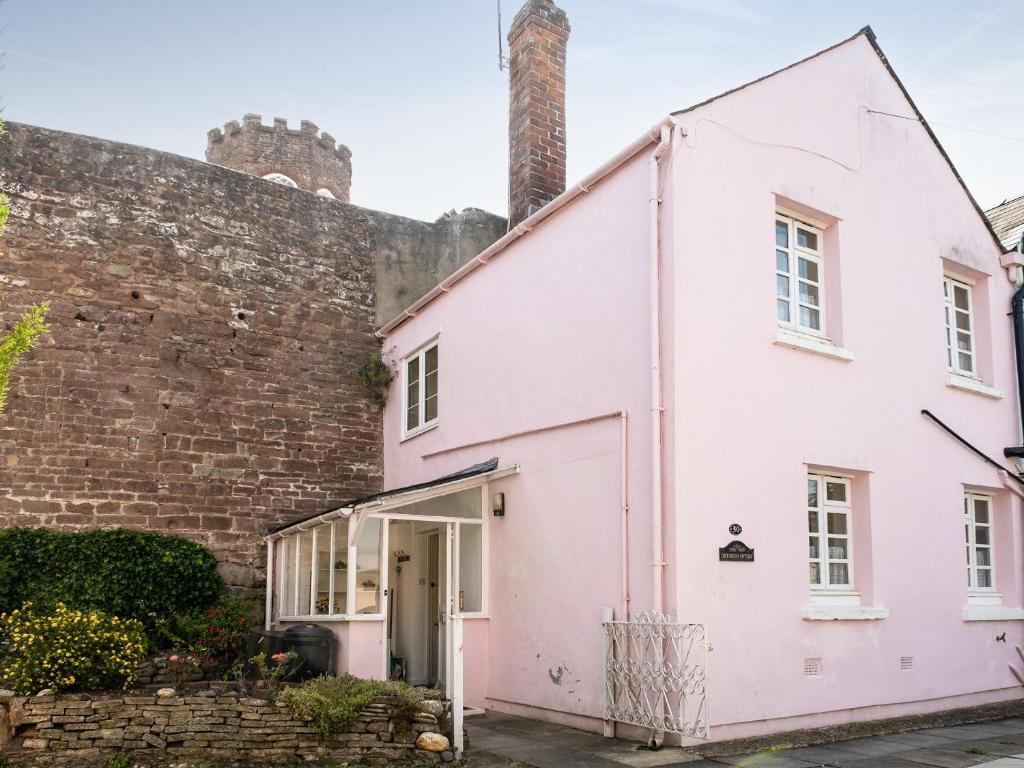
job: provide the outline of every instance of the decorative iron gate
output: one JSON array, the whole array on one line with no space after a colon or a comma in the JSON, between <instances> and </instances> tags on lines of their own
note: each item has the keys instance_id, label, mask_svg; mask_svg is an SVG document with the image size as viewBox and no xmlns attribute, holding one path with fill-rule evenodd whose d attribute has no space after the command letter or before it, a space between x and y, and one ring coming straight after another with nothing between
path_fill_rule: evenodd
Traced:
<instances>
[{"instance_id":1,"label":"decorative iron gate","mask_svg":"<svg viewBox=\"0 0 1024 768\"><path fill-rule=\"evenodd\" d=\"M605 717L610 720L700 739L708 739L708 721L706 691L706 632L703 624L677 624L666 615L654 612L642 612L630 621L606 621L602 624L605 642Z\"/></svg>"}]
</instances>

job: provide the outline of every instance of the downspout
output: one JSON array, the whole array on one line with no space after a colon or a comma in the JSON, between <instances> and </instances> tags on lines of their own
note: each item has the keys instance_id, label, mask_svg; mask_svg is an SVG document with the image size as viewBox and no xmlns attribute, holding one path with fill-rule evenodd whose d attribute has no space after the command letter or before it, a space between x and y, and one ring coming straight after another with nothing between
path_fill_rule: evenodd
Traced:
<instances>
[{"instance_id":1,"label":"downspout","mask_svg":"<svg viewBox=\"0 0 1024 768\"><path fill-rule=\"evenodd\" d=\"M1015 291L1011 300L1017 388L1018 428L1018 446L1004 448L1004 457L1017 459L1018 473L1023 468L1022 461L1024 457L1024 268L1018 262L1011 267L1011 278ZM1024 235L1016 249L1018 257L1024 252Z\"/></svg>"},{"instance_id":2,"label":"downspout","mask_svg":"<svg viewBox=\"0 0 1024 768\"><path fill-rule=\"evenodd\" d=\"M621 543L622 550L621 599L622 617L620 621L628 622L630 617L629 551L629 490L628 481L629 475L628 452L628 412L624 409L620 411L621 451Z\"/></svg>"},{"instance_id":3,"label":"downspout","mask_svg":"<svg viewBox=\"0 0 1024 768\"><path fill-rule=\"evenodd\" d=\"M660 197L660 161L669 148L672 132L669 126L665 125L660 128L660 140L649 161L649 251L650 355L651 365L650 388L651 412L651 471L653 586L652 609L658 613L665 613L664 594L664 575L665 569L662 483L663 469L663 411L661 357L661 340Z\"/></svg>"},{"instance_id":4,"label":"downspout","mask_svg":"<svg viewBox=\"0 0 1024 768\"><path fill-rule=\"evenodd\" d=\"M651 454L652 544L653 582L652 609L658 614L665 614L664 584L665 562L663 496L663 411L661 336L661 293L660 210L661 206L660 183L660 161L669 149L672 135L672 126L661 126L660 139L649 161L649 264L650 346ZM651 748L660 748L664 734L660 729L653 728L648 743Z\"/></svg>"}]
</instances>

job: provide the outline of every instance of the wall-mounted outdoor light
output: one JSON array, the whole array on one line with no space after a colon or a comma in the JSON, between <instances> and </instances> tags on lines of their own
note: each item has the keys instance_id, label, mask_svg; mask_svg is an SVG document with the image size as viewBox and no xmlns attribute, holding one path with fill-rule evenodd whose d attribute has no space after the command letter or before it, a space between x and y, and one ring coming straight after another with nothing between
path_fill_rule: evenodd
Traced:
<instances>
[{"instance_id":1,"label":"wall-mounted outdoor light","mask_svg":"<svg viewBox=\"0 0 1024 768\"><path fill-rule=\"evenodd\" d=\"M503 492L499 492L492 495L492 512L495 517L505 517L505 496Z\"/></svg>"}]
</instances>

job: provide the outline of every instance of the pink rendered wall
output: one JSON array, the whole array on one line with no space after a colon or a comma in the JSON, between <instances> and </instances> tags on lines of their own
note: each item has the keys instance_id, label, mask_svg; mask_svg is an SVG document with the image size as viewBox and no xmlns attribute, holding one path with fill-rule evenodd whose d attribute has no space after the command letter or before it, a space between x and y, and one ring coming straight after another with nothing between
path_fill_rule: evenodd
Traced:
<instances>
[{"instance_id":1,"label":"pink rendered wall","mask_svg":"<svg viewBox=\"0 0 1024 768\"><path fill-rule=\"evenodd\" d=\"M393 385L385 415L385 486L392 487L433 478L496 455L502 468L520 463L522 472L491 487L506 493L507 515L490 524L490 607L485 654L466 659L467 692L486 678L486 706L505 709L526 703L542 712L600 716L602 683L601 608L621 605L621 465L620 424L617 418L510 439L503 436L626 409L629 413L631 471L636 478L648 477L649 433L646 240L646 159L643 155L539 227L390 334L384 341L384 353L395 361L439 333L439 427L402 442L400 378ZM631 501L634 511L630 529L634 604L649 608L651 590L649 494L644 483L635 481ZM490 440L467 450L458 446Z\"/></svg>"},{"instance_id":2,"label":"pink rendered wall","mask_svg":"<svg viewBox=\"0 0 1024 768\"><path fill-rule=\"evenodd\" d=\"M1020 504L1002 488L995 472L918 413L927 407L983 450L1000 460L1003 447L1018 443L1009 300L1012 291L989 233L919 123L871 114L861 107L912 116L909 106L863 36L828 54L679 118L689 135L674 157L673 320L675 456L672 482L676 490L678 610L683 620L707 622L714 651L709 655L712 726L717 739L792 727L928 710L1021 696L1019 686L1007 668L1022 634L1020 621L967 622L962 502L965 484L998 494L996 580L1005 605L1021 607ZM837 278L842 344L856 355L849 363L775 345L773 222L776 195L833 217L831 277ZM885 620L814 622L800 618L809 601L805 477L809 465L857 472L853 511L862 602L890 610ZM976 309L983 375L1007 396L999 401L946 386L942 286L943 262L973 270L988 297ZM757 551L755 563L719 563L717 555L732 522L743 524L742 540ZM821 657L822 676L804 677L803 659ZM914 656L914 671L900 672L900 656Z\"/></svg>"}]
</instances>

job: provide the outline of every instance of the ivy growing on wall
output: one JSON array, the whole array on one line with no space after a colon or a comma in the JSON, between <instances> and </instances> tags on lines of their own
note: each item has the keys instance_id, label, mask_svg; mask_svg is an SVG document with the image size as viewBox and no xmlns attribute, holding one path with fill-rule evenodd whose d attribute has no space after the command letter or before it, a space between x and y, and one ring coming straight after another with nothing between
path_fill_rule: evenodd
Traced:
<instances>
[{"instance_id":1,"label":"ivy growing on wall","mask_svg":"<svg viewBox=\"0 0 1024 768\"><path fill-rule=\"evenodd\" d=\"M212 604L223 588L213 554L197 543L172 535L118 529L73 533L24 528L0 529L0 613L7 613L31 601L40 610L62 603L74 609L98 610L125 619L139 619L150 638L158 639L158 621L163 618L202 609Z\"/></svg>"}]
</instances>

